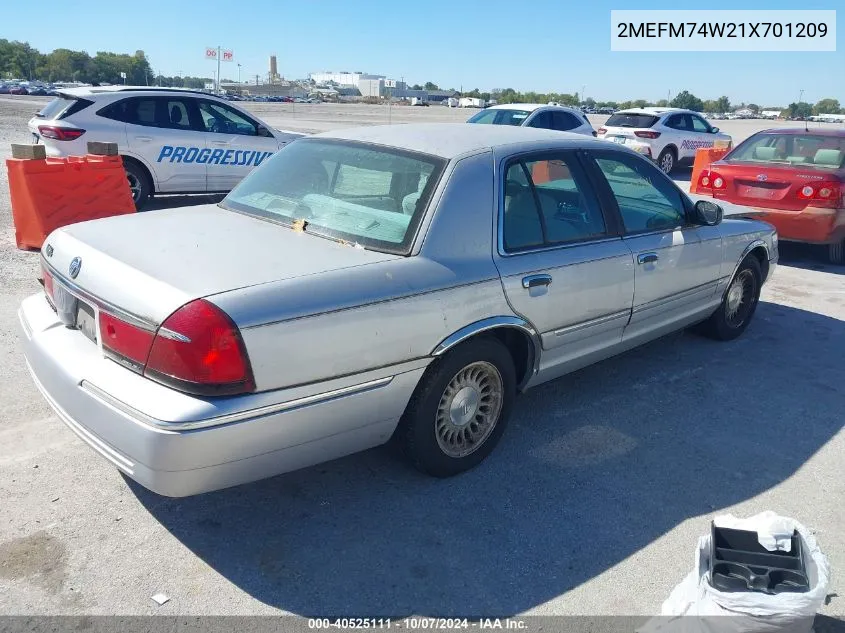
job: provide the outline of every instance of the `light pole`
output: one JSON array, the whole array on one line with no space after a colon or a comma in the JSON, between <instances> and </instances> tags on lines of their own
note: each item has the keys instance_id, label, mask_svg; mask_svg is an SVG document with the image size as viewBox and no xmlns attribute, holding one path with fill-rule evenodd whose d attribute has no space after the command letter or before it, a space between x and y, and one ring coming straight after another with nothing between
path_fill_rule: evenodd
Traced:
<instances>
[{"instance_id":1,"label":"light pole","mask_svg":"<svg viewBox=\"0 0 845 633\"><path fill-rule=\"evenodd\" d=\"M241 82L241 64L239 63L237 64L238 70L238 84L242 83Z\"/></svg>"},{"instance_id":2,"label":"light pole","mask_svg":"<svg viewBox=\"0 0 845 633\"><path fill-rule=\"evenodd\" d=\"M798 103L801 103L802 101L804 91L802 88L799 92L799 98Z\"/></svg>"},{"instance_id":3,"label":"light pole","mask_svg":"<svg viewBox=\"0 0 845 633\"><path fill-rule=\"evenodd\" d=\"M585 92L586 86L584 85L582 85L581 100L582 104L585 104L586 96L585 97Z\"/></svg>"}]
</instances>

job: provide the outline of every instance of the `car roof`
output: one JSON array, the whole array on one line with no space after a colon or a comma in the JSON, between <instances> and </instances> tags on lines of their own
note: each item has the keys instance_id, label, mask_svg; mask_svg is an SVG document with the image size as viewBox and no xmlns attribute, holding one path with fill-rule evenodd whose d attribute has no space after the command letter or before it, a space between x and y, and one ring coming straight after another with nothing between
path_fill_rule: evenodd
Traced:
<instances>
[{"instance_id":1,"label":"car roof","mask_svg":"<svg viewBox=\"0 0 845 633\"><path fill-rule=\"evenodd\" d=\"M560 105L529 103L511 103L507 104L500 104L486 108L489 110L519 110L534 111L541 108L560 108L569 110L574 108Z\"/></svg>"},{"instance_id":2,"label":"car roof","mask_svg":"<svg viewBox=\"0 0 845 633\"><path fill-rule=\"evenodd\" d=\"M642 114L656 116L669 113L680 113L701 114L699 113L688 109L676 108L645 107L643 108L631 108L617 111L613 114Z\"/></svg>"},{"instance_id":3,"label":"car roof","mask_svg":"<svg viewBox=\"0 0 845 633\"><path fill-rule=\"evenodd\" d=\"M100 94L133 93L171 94L176 93L185 94L183 93L198 94L206 96L214 97L215 95L198 90L182 88L172 88L148 86L122 86L88 86L60 89L60 94L76 97L86 97Z\"/></svg>"},{"instance_id":4,"label":"car roof","mask_svg":"<svg viewBox=\"0 0 845 633\"><path fill-rule=\"evenodd\" d=\"M845 138L845 128L807 128L801 127L799 128L771 128L759 131L754 135L761 134L773 134L796 135L815 135L822 136L841 137Z\"/></svg>"},{"instance_id":5,"label":"car roof","mask_svg":"<svg viewBox=\"0 0 845 633\"><path fill-rule=\"evenodd\" d=\"M345 140L376 144L428 154L448 159L481 151L520 144L526 144L549 148L593 145L608 146L607 142L579 134L536 128L517 126L474 125L463 123L421 123L411 124L360 127L321 133L310 137Z\"/></svg>"}]
</instances>

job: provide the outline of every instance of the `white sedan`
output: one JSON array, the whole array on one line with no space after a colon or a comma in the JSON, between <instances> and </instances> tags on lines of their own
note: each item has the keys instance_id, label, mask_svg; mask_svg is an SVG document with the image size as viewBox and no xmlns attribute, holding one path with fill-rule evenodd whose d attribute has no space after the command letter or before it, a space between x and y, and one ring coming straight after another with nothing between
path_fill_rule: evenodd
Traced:
<instances>
[{"instance_id":1,"label":"white sedan","mask_svg":"<svg viewBox=\"0 0 845 633\"><path fill-rule=\"evenodd\" d=\"M36 142L44 142L49 156L85 155L88 141L116 142L124 163L135 203L138 208L153 194L227 192L268 157L301 134L279 131L229 102L200 91L147 87L108 86L66 89L30 120L28 126Z\"/></svg>"},{"instance_id":2,"label":"white sedan","mask_svg":"<svg viewBox=\"0 0 845 633\"><path fill-rule=\"evenodd\" d=\"M586 116L579 110L555 104L530 104L518 103L492 106L479 112L468 119L467 123L520 126L570 132L591 136L597 135Z\"/></svg>"}]
</instances>

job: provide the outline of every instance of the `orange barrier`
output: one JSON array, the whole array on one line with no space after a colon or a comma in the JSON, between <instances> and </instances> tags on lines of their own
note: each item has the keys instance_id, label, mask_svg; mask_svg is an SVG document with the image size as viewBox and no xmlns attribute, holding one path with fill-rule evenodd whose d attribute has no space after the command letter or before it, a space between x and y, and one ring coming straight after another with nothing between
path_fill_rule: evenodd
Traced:
<instances>
[{"instance_id":1,"label":"orange barrier","mask_svg":"<svg viewBox=\"0 0 845 633\"><path fill-rule=\"evenodd\" d=\"M6 163L8 172L12 210L17 246L22 249L40 249L48 234L55 229L72 223L135 212L135 207L120 156L87 155L61 158L31 159L7 159Z\"/></svg>"},{"instance_id":2,"label":"orange barrier","mask_svg":"<svg viewBox=\"0 0 845 633\"><path fill-rule=\"evenodd\" d=\"M535 185L539 184L543 184L554 180L571 179L570 172L568 166L561 161L555 160L539 160L533 164L531 172L532 179Z\"/></svg>"},{"instance_id":3,"label":"orange barrier","mask_svg":"<svg viewBox=\"0 0 845 633\"><path fill-rule=\"evenodd\" d=\"M699 177L702 171L709 168L712 163L720 159L729 152L729 148L699 148L696 153L691 176L689 191L691 193L697 193Z\"/></svg>"}]
</instances>

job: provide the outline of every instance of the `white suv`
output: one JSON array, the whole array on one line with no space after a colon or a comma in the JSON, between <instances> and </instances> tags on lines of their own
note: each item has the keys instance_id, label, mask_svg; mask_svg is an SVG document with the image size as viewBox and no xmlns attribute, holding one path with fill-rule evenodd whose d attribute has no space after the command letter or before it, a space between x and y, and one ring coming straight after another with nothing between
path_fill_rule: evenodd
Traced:
<instances>
[{"instance_id":1,"label":"white suv","mask_svg":"<svg viewBox=\"0 0 845 633\"><path fill-rule=\"evenodd\" d=\"M108 86L65 89L27 124L36 142L43 142L49 156L85 155L88 141L117 142L135 202L138 208L154 193L200 193L229 191L257 165L300 134L275 130L251 114L224 100L203 92L178 89L143 87Z\"/></svg>"},{"instance_id":2,"label":"white suv","mask_svg":"<svg viewBox=\"0 0 845 633\"><path fill-rule=\"evenodd\" d=\"M655 160L662 171L669 175L678 164L691 163L695 157L696 150L700 148L712 147L717 139L731 142L731 136L720 132L718 128L711 126L698 112L674 108L643 108L618 111L610 116L606 123L598 129L598 137L624 145Z\"/></svg>"},{"instance_id":3,"label":"white suv","mask_svg":"<svg viewBox=\"0 0 845 633\"><path fill-rule=\"evenodd\" d=\"M549 129L569 132L592 136L596 136L596 133L584 114L578 110L554 104L547 105L537 104L503 104L489 107L472 116L467 122L479 124L509 125Z\"/></svg>"}]
</instances>

